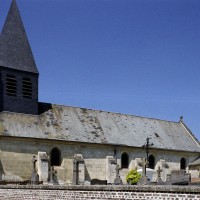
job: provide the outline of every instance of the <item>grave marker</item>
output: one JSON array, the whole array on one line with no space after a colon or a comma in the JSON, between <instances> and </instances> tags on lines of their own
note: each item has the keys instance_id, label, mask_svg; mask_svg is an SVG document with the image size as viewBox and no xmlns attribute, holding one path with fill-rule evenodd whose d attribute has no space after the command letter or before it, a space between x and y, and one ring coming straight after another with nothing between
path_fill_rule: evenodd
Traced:
<instances>
[{"instance_id":1,"label":"grave marker","mask_svg":"<svg viewBox=\"0 0 200 200\"><path fill-rule=\"evenodd\" d=\"M31 184L39 184L39 176L36 170L36 165L37 159L35 155L34 154L32 159L33 167L33 168L30 180L31 182Z\"/></svg>"},{"instance_id":2,"label":"grave marker","mask_svg":"<svg viewBox=\"0 0 200 200\"><path fill-rule=\"evenodd\" d=\"M46 153L47 152L38 152L38 168L39 180L45 182L49 181L48 180L49 170L49 158Z\"/></svg>"}]
</instances>

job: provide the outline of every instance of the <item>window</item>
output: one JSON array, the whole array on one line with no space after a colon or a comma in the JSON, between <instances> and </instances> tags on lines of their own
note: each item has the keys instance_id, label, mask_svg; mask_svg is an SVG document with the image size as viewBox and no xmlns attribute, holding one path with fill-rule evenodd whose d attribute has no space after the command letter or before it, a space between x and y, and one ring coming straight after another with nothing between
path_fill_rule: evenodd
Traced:
<instances>
[{"instance_id":1,"label":"window","mask_svg":"<svg viewBox=\"0 0 200 200\"><path fill-rule=\"evenodd\" d=\"M152 169L154 169L155 165L155 157L152 155L150 155L149 158L148 163L149 161L148 167Z\"/></svg>"},{"instance_id":2,"label":"window","mask_svg":"<svg viewBox=\"0 0 200 200\"><path fill-rule=\"evenodd\" d=\"M181 170L185 170L186 168L186 159L185 158L181 158L180 163L180 168Z\"/></svg>"},{"instance_id":3,"label":"window","mask_svg":"<svg viewBox=\"0 0 200 200\"><path fill-rule=\"evenodd\" d=\"M16 77L13 75L7 75L6 80L6 94L10 96L17 96L17 84Z\"/></svg>"},{"instance_id":4,"label":"window","mask_svg":"<svg viewBox=\"0 0 200 200\"><path fill-rule=\"evenodd\" d=\"M121 168L123 169L124 168L128 168L129 162L129 157L127 153L126 152L122 154L121 157Z\"/></svg>"},{"instance_id":5,"label":"window","mask_svg":"<svg viewBox=\"0 0 200 200\"><path fill-rule=\"evenodd\" d=\"M23 78L22 81L22 94L24 98L32 98L32 83L30 79L31 78Z\"/></svg>"},{"instance_id":6,"label":"window","mask_svg":"<svg viewBox=\"0 0 200 200\"><path fill-rule=\"evenodd\" d=\"M61 162L61 154L59 149L55 147L55 148L52 149L51 154L51 166L60 166Z\"/></svg>"}]
</instances>

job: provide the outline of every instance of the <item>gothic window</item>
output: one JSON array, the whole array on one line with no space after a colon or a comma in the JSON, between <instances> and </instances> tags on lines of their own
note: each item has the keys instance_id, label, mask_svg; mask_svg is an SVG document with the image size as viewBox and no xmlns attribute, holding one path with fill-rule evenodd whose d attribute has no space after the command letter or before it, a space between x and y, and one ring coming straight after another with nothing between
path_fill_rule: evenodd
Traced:
<instances>
[{"instance_id":1,"label":"gothic window","mask_svg":"<svg viewBox=\"0 0 200 200\"><path fill-rule=\"evenodd\" d=\"M6 94L9 96L17 96L17 81L15 76L14 75L10 75L8 74L6 78Z\"/></svg>"},{"instance_id":2,"label":"gothic window","mask_svg":"<svg viewBox=\"0 0 200 200\"><path fill-rule=\"evenodd\" d=\"M30 79L31 78L23 78L22 81L22 94L24 98L32 98L32 83Z\"/></svg>"},{"instance_id":3,"label":"gothic window","mask_svg":"<svg viewBox=\"0 0 200 200\"><path fill-rule=\"evenodd\" d=\"M61 153L59 149L55 147L55 149L54 147L51 151L51 166L60 166L61 162Z\"/></svg>"},{"instance_id":4,"label":"gothic window","mask_svg":"<svg viewBox=\"0 0 200 200\"><path fill-rule=\"evenodd\" d=\"M181 170L185 170L186 168L186 160L183 156L183 158L181 158L180 163L180 168Z\"/></svg>"},{"instance_id":5,"label":"gothic window","mask_svg":"<svg viewBox=\"0 0 200 200\"><path fill-rule=\"evenodd\" d=\"M150 155L149 158L148 163L149 161L148 167L152 169L154 169L155 165L155 157L152 155Z\"/></svg>"},{"instance_id":6,"label":"gothic window","mask_svg":"<svg viewBox=\"0 0 200 200\"><path fill-rule=\"evenodd\" d=\"M129 157L127 153L125 151L121 156L121 168L123 169L124 168L128 168L129 162Z\"/></svg>"}]
</instances>

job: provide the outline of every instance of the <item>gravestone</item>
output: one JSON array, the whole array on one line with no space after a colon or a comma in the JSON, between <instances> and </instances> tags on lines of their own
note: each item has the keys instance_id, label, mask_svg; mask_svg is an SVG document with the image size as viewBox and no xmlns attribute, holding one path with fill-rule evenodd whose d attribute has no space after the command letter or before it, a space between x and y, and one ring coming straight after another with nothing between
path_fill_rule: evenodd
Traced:
<instances>
[{"instance_id":1,"label":"gravestone","mask_svg":"<svg viewBox=\"0 0 200 200\"><path fill-rule=\"evenodd\" d=\"M113 184L116 177L116 161L113 156L107 156L106 159L106 176L107 184Z\"/></svg>"},{"instance_id":2,"label":"gravestone","mask_svg":"<svg viewBox=\"0 0 200 200\"><path fill-rule=\"evenodd\" d=\"M119 171L120 170L119 165L116 165L115 169L116 171L116 178L114 180L114 184L117 185L121 185L122 183L122 179L120 178Z\"/></svg>"},{"instance_id":3,"label":"gravestone","mask_svg":"<svg viewBox=\"0 0 200 200\"><path fill-rule=\"evenodd\" d=\"M146 175L146 169L147 163L146 158L143 158L142 161L142 176L138 182L138 185L147 185L148 183L148 177Z\"/></svg>"},{"instance_id":4,"label":"gravestone","mask_svg":"<svg viewBox=\"0 0 200 200\"><path fill-rule=\"evenodd\" d=\"M172 170L170 175L169 173L167 176L166 184L167 182L167 184L176 185L190 185L191 181L191 174L185 172L185 170Z\"/></svg>"},{"instance_id":5,"label":"gravestone","mask_svg":"<svg viewBox=\"0 0 200 200\"><path fill-rule=\"evenodd\" d=\"M73 168L73 184L76 185L83 185L85 181L85 165L84 160L82 154L76 154L74 155Z\"/></svg>"},{"instance_id":6,"label":"gravestone","mask_svg":"<svg viewBox=\"0 0 200 200\"><path fill-rule=\"evenodd\" d=\"M79 178L78 183L82 185L83 183L84 185L85 179L85 165L84 161L79 161L78 165L79 163Z\"/></svg>"},{"instance_id":7,"label":"gravestone","mask_svg":"<svg viewBox=\"0 0 200 200\"><path fill-rule=\"evenodd\" d=\"M166 179L168 173L169 175L169 166L167 162L163 159L160 159L159 164L159 165L161 168L162 172L161 173L161 177L162 181L164 181L165 183Z\"/></svg>"},{"instance_id":8,"label":"gravestone","mask_svg":"<svg viewBox=\"0 0 200 200\"><path fill-rule=\"evenodd\" d=\"M55 174L56 176L57 172L58 171L55 171L53 166L50 167L49 176L50 179L48 185L53 185L58 184L56 180Z\"/></svg>"},{"instance_id":9,"label":"gravestone","mask_svg":"<svg viewBox=\"0 0 200 200\"><path fill-rule=\"evenodd\" d=\"M157 172L157 179L156 180L157 184L163 184L163 182L161 178L161 174L162 170L160 166L159 165Z\"/></svg>"},{"instance_id":10,"label":"gravestone","mask_svg":"<svg viewBox=\"0 0 200 200\"><path fill-rule=\"evenodd\" d=\"M3 175L4 173L3 166L1 160L1 149L0 152L0 181L4 180L3 179Z\"/></svg>"},{"instance_id":11,"label":"gravestone","mask_svg":"<svg viewBox=\"0 0 200 200\"><path fill-rule=\"evenodd\" d=\"M35 155L34 154L32 159L33 167L33 168L30 180L31 182L31 184L39 184L39 176L36 170L36 165L37 159Z\"/></svg>"},{"instance_id":12,"label":"gravestone","mask_svg":"<svg viewBox=\"0 0 200 200\"><path fill-rule=\"evenodd\" d=\"M47 152L38 152L38 168L39 180L45 182L49 181L48 180L49 170L49 158L46 153Z\"/></svg>"}]
</instances>

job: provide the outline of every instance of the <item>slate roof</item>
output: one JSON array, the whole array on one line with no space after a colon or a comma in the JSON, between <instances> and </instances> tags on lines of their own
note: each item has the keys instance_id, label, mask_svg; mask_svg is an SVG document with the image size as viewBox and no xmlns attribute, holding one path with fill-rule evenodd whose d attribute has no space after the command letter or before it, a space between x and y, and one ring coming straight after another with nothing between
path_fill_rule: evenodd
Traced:
<instances>
[{"instance_id":1,"label":"slate roof","mask_svg":"<svg viewBox=\"0 0 200 200\"><path fill-rule=\"evenodd\" d=\"M0 66L24 71L34 73L38 73L38 72L32 52L27 37L23 24L17 5L15 0L13 0L10 7L5 23L0 36Z\"/></svg>"},{"instance_id":2,"label":"slate roof","mask_svg":"<svg viewBox=\"0 0 200 200\"><path fill-rule=\"evenodd\" d=\"M193 166L200 165L200 157L199 157L191 163L189 163L189 166Z\"/></svg>"},{"instance_id":3,"label":"slate roof","mask_svg":"<svg viewBox=\"0 0 200 200\"><path fill-rule=\"evenodd\" d=\"M151 137L151 140L154 144L153 148L157 148L171 150L175 150L196 152L200 152L200 147L197 140L193 136L185 127L181 122L173 122L129 115L108 112L74 107L55 105L50 105L53 107L40 115L31 115L15 113L5 112L0 113L0 135L21 137L49 139L56 140L73 141L91 143L121 145L135 147L142 147L147 137Z\"/></svg>"}]
</instances>

